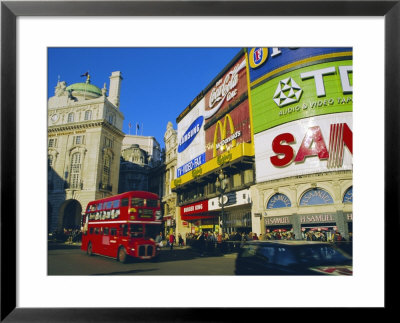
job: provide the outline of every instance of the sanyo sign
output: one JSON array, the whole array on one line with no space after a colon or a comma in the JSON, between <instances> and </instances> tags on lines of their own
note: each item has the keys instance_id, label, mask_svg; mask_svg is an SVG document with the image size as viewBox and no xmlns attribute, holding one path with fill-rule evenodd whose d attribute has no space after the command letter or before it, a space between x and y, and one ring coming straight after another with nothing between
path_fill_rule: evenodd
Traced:
<instances>
[{"instance_id":1,"label":"sanyo sign","mask_svg":"<svg viewBox=\"0 0 400 323\"><path fill-rule=\"evenodd\" d=\"M273 179L336 170L352 170L353 160L352 156L353 152L352 139L352 112L331 115L326 115L300 120L282 125L255 135L255 146L257 177L257 182L261 182Z\"/></svg>"}]
</instances>

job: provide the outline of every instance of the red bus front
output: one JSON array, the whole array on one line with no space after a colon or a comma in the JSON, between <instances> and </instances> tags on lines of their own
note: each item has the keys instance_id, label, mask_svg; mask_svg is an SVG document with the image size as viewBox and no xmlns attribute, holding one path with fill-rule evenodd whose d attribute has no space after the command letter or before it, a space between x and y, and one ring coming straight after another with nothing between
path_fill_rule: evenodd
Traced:
<instances>
[{"instance_id":1,"label":"red bus front","mask_svg":"<svg viewBox=\"0 0 400 323\"><path fill-rule=\"evenodd\" d=\"M122 262L126 261L128 256L143 259L150 259L158 256L159 248L155 242L155 237L161 232L161 217L160 202L157 195L149 192L137 191L133 191L91 202L88 205L83 219L82 230L82 250L86 251L89 255L98 254L115 258Z\"/></svg>"}]
</instances>

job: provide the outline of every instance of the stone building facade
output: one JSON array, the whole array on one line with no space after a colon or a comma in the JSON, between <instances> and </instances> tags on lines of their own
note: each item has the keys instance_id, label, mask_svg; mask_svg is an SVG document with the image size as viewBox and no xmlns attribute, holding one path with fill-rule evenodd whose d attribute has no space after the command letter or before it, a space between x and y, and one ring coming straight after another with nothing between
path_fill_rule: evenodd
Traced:
<instances>
[{"instance_id":1,"label":"stone building facade","mask_svg":"<svg viewBox=\"0 0 400 323\"><path fill-rule=\"evenodd\" d=\"M85 83L76 83L68 86L64 81L57 83L54 94L48 101L48 231L58 230L80 228L81 214L89 201L109 196L117 193L122 141L124 137L122 126L124 117L120 110L120 94L122 77L120 71L111 73L110 80L109 96L105 82L102 89L92 84L88 75Z\"/></svg>"},{"instance_id":2,"label":"stone building facade","mask_svg":"<svg viewBox=\"0 0 400 323\"><path fill-rule=\"evenodd\" d=\"M162 200L164 208L164 213L165 227L166 233L170 233L170 232L175 230L177 225L180 225L177 221L176 214L176 193L171 190L171 182L176 178L177 154L177 131L173 127L172 123L168 122L166 131L164 136L165 150L165 184L164 195Z\"/></svg>"},{"instance_id":3,"label":"stone building facade","mask_svg":"<svg viewBox=\"0 0 400 323\"><path fill-rule=\"evenodd\" d=\"M119 181L119 193L135 190L149 191L157 194L162 197L163 192L162 175L159 170L162 166L162 153L160 147L160 145L154 137L148 136L126 135L123 140L122 145Z\"/></svg>"}]
</instances>

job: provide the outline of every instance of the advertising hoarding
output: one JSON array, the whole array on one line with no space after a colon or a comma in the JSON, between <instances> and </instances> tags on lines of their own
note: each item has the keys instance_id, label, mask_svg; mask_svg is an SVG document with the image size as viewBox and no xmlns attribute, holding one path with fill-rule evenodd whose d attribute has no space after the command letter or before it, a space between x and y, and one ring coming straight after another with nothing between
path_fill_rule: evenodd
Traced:
<instances>
[{"instance_id":1,"label":"advertising hoarding","mask_svg":"<svg viewBox=\"0 0 400 323\"><path fill-rule=\"evenodd\" d=\"M316 47L290 48L278 48L274 47L268 48L260 48L252 48L248 49L248 54L250 78L250 82L252 87L262 82L266 82L271 78L277 77L283 71L289 72L290 70L309 65L317 64L322 62L331 61L339 59L343 60L352 58L352 48L342 48L338 47L334 48L324 47L320 48Z\"/></svg>"},{"instance_id":2,"label":"advertising hoarding","mask_svg":"<svg viewBox=\"0 0 400 323\"><path fill-rule=\"evenodd\" d=\"M285 124L263 132L259 133L254 136L254 141L256 154L255 158L256 168L256 182L259 183L275 179L308 174L342 170L352 170L353 166L352 129L352 112L343 113L319 116L303 119Z\"/></svg>"},{"instance_id":3,"label":"advertising hoarding","mask_svg":"<svg viewBox=\"0 0 400 323\"><path fill-rule=\"evenodd\" d=\"M211 122L214 122L218 119L245 94L247 94L247 83L246 60L244 55L239 58L227 72L211 86L209 90L206 90L205 99L205 107L204 116L206 125Z\"/></svg>"},{"instance_id":4,"label":"advertising hoarding","mask_svg":"<svg viewBox=\"0 0 400 323\"><path fill-rule=\"evenodd\" d=\"M176 177L178 178L205 163L205 143L204 120L204 97L180 120L177 126L178 137L177 160L177 172Z\"/></svg>"},{"instance_id":5,"label":"advertising hoarding","mask_svg":"<svg viewBox=\"0 0 400 323\"><path fill-rule=\"evenodd\" d=\"M194 101L178 118L178 138L182 138L182 150L186 142L189 142L192 152L188 154L184 151L178 154L177 178L171 182L171 188L173 189L210 172L229 162L236 160L244 156L254 156L254 147L252 143L251 120L248 101L247 60L245 53L232 61L202 93L201 100L199 95ZM197 134L195 129L200 121L202 115L204 129ZM196 137L192 142L192 134L198 136L204 136L203 146L198 142ZM196 102L200 102L194 107L198 110L195 114L191 108Z\"/></svg>"},{"instance_id":6,"label":"advertising hoarding","mask_svg":"<svg viewBox=\"0 0 400 323\"><path fill-rule=\"evenodd\" d=\"M248 94L246 64L245 56L243 54L234 64L210 89L205 95L205 114L206 158L206 162L218 157L228 152L233 148L239 146L243 143L247 143L251 142L251 126L248 100Z\"/></svg>"},{"instance_id":7,"label":"advertising hoarding","mask_svg":"<svg viewBox=\"0 0 400 323\"><path fill-rule=\"evenodd\" d=\"M254 133L259 133L265 130L293 121L314 116L335 113L348 112L352 112L352 60L342 60L331 62L318 64L301 68L285 73L262 84L251 90Z\"/></svg>"},{"instance_id":8,"label":"advertising hoarding","mask_svg":"<svg viewBox=\"0 0 400 323\"><path fill-rule=\"evenodd\" d=\"M243 143L247 143L251 142L251 126L250 121L248 101L246 101L240 104L230 112L224 115L223 117L206 129L205 133L206 149L206 161L216 158L236 147Z\"/></svg>"}]
</instances>

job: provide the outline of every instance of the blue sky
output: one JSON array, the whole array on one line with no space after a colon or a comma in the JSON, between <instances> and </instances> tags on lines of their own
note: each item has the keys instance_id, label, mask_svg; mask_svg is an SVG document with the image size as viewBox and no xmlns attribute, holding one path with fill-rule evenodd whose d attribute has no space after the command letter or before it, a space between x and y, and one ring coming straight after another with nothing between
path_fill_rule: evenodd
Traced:
<instances>
[{"instance_id":1,"label":"blue sky","mask_svg":"<svg viewBox=\"0 0 400 323\"><path fill-rule=\"evenodd\" d=\"M120 109L124 115L123 132L129 134L128 125L130 121L132 125L130 133L136 135L136 123L140 126L138 133L147 136L154 136L163 148L164 146L163 136L166 130L167 122L171 120L176 130L176 118L187 106L218 74L231 60L241 48L48 48L48 97L53 96L57 80L66 81L67 86L75 83L84 82L85 78L79 76L89 71L91 83L102 88L105 82L109 89L109 77L113 71L121 71L123 79L121 87Z\"/></svg>"}]
</instances>

